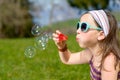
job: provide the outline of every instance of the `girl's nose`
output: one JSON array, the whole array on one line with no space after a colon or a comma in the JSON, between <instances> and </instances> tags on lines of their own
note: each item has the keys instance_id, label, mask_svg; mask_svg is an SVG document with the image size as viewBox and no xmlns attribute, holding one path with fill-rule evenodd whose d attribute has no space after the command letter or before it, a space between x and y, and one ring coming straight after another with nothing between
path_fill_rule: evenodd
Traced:
<instances>
[{"instance_id":1,"label":"girl's nose","mask_svg":"<svg viewBox=\"0 0 120 80\"><path fill-rule=\"evenodd\" d=\"M80 34L81 30L80 32L80 29L77 29L76 33L79 34Z\"/></svg>"}]
</instances>

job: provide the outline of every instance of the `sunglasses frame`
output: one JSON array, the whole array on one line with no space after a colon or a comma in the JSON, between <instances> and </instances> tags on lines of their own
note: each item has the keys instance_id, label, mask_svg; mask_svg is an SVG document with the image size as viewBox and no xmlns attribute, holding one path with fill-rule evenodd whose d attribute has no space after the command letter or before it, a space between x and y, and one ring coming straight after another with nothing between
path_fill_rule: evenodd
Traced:
<instances>
[{"instance_id":1,"label":"sunglasses frame","mask_svg":"<svg viewBox=\"0 0 120 80\"><path fill-rule=\"evenodd\" d=\"M77 29L79 29L83 32L87 32L90 28L93 29L100 31L102 30L102 28L95 26L91 26L89 23L85 22L78 22L77 25ZM81 26L83 23L87 25L85 30L82 30Z\"/></svg>"}]
</instances>

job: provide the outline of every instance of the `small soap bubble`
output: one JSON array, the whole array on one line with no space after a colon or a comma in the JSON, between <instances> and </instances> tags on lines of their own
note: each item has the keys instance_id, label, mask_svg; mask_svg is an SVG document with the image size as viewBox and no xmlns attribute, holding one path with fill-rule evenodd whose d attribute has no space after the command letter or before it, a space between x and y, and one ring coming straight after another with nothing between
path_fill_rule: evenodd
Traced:
<instances>
[{"instance_id":1,"label":"small soap bubble","mask_svg":"<svg viewBox=\"0 0 120 80\"><path fill-rule=\"evenodd\" d=\"M44 42L45 39L46 43L48 43L49 37L48 33L46 32L44 32L41 38Z\"/></svg>"},{"instance_id":2,"label":"small soap bubble","mask_svg":"<svg viewBox=\"0 0 120 80\"><path fill-rule=\"evenodd\" d=\"M49 32L48 35L48 39L52 39L52 32Z\"/></svg>"},{"instance_id":3,"label":"small soap bubble","mask_svg":"<svg viewBox=\"0 0 120 80\"><path fill-rule=\"evenodd\" d=\"M34 45L33 46L29 46L25 49L24 53L26 57L31 58L35 56L37 48L39 50L44 50L48 47L47 46L49 39L52 39L52 34L49 30L49 32L45 31L45 27L44 29L41 25L36 25L36 24L32 27L31 32L33 36L34 34L35 38Z\"/></svg>"},{"instance_id":4,"label":"small soap bubble","mask_svg":"<svg viewBox=\"0 0 120 80\"><path fill-rule=\"evenodd\" d=\"M32 27L31 32L34 36L40 36L38 35L42 34L42 27L43 26L39 25L36 24Z\"/></svg>"},{"instance_id":5,"label":"small soap bubble","mask_svg":"<svg viewBox=\"0 0 120 80\"><path fill-rule=\"evenodd\" d=\"M36 48L41 50L45 50L47 45L46 38L47 37L41 36L40 36L36 38L35 41L35 46Z\"/></svg>"},{"instance_id":6,"label":"small soap bubble","mask_svg":"<svg viewBox=\"0 0 120 80\"><path fill-rule=\"evenodd\" d=\"M26 57L31 58L35 56L36 52L36 51L35 47L32 46L28 46L25 50L25 52L24 53Z\"/></svg>"}]
</instances>

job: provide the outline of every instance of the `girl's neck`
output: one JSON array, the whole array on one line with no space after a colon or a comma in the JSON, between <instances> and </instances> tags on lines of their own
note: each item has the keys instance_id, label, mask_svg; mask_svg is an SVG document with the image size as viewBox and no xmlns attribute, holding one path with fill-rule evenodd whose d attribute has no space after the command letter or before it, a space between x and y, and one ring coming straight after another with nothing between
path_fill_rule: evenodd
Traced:
<instances>
[{"instance_id":1,"label":"girl's neck","mask_svg":"<svg viewBox=\"0 0 120 80\"><path fill-rule=\"evenodd\" d=\"M91 51L93 58L92 56L92 60L94 67L98 70L100 70L100 68L102 57L102 53L100 53L100 48L97 44L95 47L90 47L89 50Z\"/></svg>"},{"instance_id":2,"label":"girl's neck","mask_svg":"<svg viewBox=\"0 0 120 80\"><path fill-rule=\"evenodd\" d=\"M94 58L95 57L100 56L101 52L100 54L100 48L97 44L96 46L90 47L89 48L89 49L91 52Z\"/></svg>"}]
</instances>

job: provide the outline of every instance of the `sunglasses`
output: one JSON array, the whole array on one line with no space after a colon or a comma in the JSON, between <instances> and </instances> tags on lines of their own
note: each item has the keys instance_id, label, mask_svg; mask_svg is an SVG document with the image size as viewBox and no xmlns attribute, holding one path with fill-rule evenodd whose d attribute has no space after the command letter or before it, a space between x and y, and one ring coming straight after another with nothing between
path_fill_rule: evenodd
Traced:
<instances>
[{"instance_id":1,"label":"sunglasses","mask_svg":"<svg viewBox=\"0 0 120 80\"><path fill-rule=\"evenodd\" d=\"M80 23L82 22L78 22L77 25L77 29L79 29L80 28L82 32L87 32L90 28L93 29L100 31L103 29L99 27L92 26L89 24L85 22Z\"/></svg>"}]
</instances>

